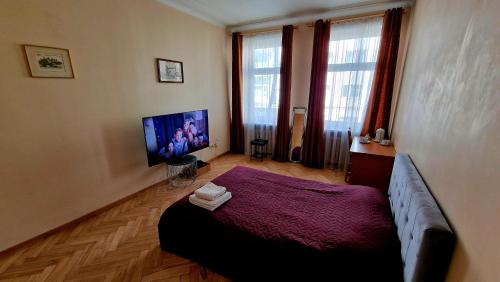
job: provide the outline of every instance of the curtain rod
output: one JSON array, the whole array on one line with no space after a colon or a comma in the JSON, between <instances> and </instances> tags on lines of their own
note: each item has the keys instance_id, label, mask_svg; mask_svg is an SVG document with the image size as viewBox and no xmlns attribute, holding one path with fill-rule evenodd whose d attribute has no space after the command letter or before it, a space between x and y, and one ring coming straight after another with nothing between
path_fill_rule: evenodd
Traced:
<instances>
[{"instance_id":1,"label":"curtain rod","mask_svg":"<svg viewBox=\"0 0 500 282\"><path fill-rule=\"evenodd\" d=\"M379 13L375 14L361 16L345 18L331 19L331 24L339 24L347 22L352 22L357 21L370 19L382 17L384 16L384 13Z\"/></svg>"},{"instance_id":2,"label":"curtain rod","mask_svg":"<svg viewBox=\"0 0 500 282\"><path fill-rule=\"evenodd\" d=\"M351 22L366 20L376 18L383 17L384 15L384 13L379 13L375 14L372 14L360 16L352 17L348 17L332 19L327 19L330 20L332 25L335 24L339 24ZM314 22L312 23L308 23L307 25L308 27L312 27L314 26Z\"/></svg>"},{"instance_id":3,"label":"curtain rod","mask_svg":"<svg viewBox=\"0 0 500 282\"><path fill-rule=\"evenodd\" d=\"M380 17L384 17L384 12L378 12L380 13L371 14L367 14L359 16L348 17L336 18L331 18L328 20L331 20L331 24L339 24L364 20ZM270 28L250 31L245 31L239 33L244 36L248 36L260 34L270 33L282 31L282 27L272 27L274 28ZM314 26L314 22L312 23L307 23L306 26L308 27L312 27ZM409 9L410 8L405 8L402 13L408 13ZM294 25L294 30L298 30L298 26Z\"/></svg>"},{"instance_id":4,"label":"curtain rod","mask_svg":"<svg viewBox=\"0 0 500 282\"><path fill-rule=\"evenodd\" d=\"M315 21L318 19L337 19L343 17L353 17L362 15L380 13L393 8L409 8L413 6L416 0L384 0L384 2L379 1L356 5L350 5L340 6L334 9L328 10L324 12L285 17L278 17L278 18L242 24L226 26L229 32L248 32L263 29L267 29L281 27L285 25L305 25Z\"/></svg>"},{"instance_id":5,"label":"curtain rod","mask_svg":"<svg viewBox=\"0 0 500 282\"><path fill-rule=\"evenodd\" d=\"M275 27L273 28L263 29L251 31L244 32L240 32L241 35L245 36L249 36L259 34L269 33L278 32L282 31L282 27ZM294 25L293 28L294 30L298 29L298 27Z\"/></svg>"},{"instance_id":6,"label":"curtain rod","mask_svg":"<svg viewBox=\"0 0 500 282\"><path fill-rule=\"evenodd\" d=\"M330 18L331 24L340 24L350 22L360 21L370 19L376 18L384 16L385 12L381 12L383 13L368 14L359 16L350 17L336 18ZM314 26L314 22L312 23L308 23L307 25L308 27L312 27ZM403 9L403 13L408 13L409 8Z\"/></svg>"}]
</instances>

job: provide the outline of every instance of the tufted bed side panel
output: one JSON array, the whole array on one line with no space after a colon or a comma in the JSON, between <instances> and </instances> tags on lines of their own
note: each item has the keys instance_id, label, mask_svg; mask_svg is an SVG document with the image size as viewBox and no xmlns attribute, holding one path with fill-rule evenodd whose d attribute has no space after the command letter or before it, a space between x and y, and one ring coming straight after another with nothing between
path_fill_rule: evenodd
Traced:
<instances>
[{"instance_id":1,"label":"tufted bed side panel","mask_svg":"<svg viewBox=\"0 0 500 282\"><path fill-rule=\"evenodd\" d=\"M394 165L388 192L392 212L401 244L401 253L404 269L404 280L408 282L427 281L444 281L453 252L455 244L455 236L435 201L408 155L404 154L397 154Z\"/></svg>"}]
</instances>

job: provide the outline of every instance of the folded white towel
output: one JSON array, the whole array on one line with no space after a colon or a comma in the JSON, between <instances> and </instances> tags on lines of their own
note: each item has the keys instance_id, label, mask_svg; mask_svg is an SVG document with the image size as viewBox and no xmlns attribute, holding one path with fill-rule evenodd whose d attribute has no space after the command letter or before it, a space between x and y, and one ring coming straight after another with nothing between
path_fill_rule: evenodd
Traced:
<instances>
[{"instance_id":1,"label":"folded white towel","mask_svg":"<svg viewBox=\"0 0 500 282\"><path fill-rule=\"evenodd\" d=\"M227 192L215 200L211 201L209 201L202 199L198 198L195 194L190 195L189 200L189 202L197 206L204 208L208 210L213 211L219 207L221 205L227 201L232 197L230 192Z\"/></svg>"},{"instance_id":2,"label":"folded white towel","mask_svg":"<svg viewBox=\"0 0 500 282\"><path fill-rule=\"evenodd\" d=\"M216 199L221 196L226 192L226 188L221 186L219 186L211 182L208 182L208 183L201 187L194 192L197 197L204 200L211 201Z\"/></svg>"}]
</instances>

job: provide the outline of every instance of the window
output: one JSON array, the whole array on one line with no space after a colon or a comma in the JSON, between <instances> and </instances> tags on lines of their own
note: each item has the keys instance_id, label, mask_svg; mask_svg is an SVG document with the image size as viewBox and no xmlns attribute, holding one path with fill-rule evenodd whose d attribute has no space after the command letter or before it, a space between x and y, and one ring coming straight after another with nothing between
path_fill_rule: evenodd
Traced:
<instances>
[{"instance_id":1,"label":"window","mask_svg":"<svg viewBox=\"0 0 500 282\"><path fill-rule=\"evenodd\" d=\"M280 70L281 58L281 33L271 33L252 36L245 36L243 39L243 65L242 69L243 81L243 120L245 125L252 125L256 124L267 125L276 125L278 107L279 103Z\"/></svg>"},{"instance_id":2,"label":"window","mask_svg":"<svg viewBox=\"0 0 500 282\"><path fill-rule=\"evenodd\" d=\"M367 49L363 49L361 50L351 50L347 51L345 58L345 62L348 63L354 63L360 61L366 61L367 59L367 55L368 51Z\"/></svg>"},{"instance_id":3,"label":"window","mask_svg":"<svg viewBox=\"0 0 500 282\"><path fill-rule=\"evenodd\" d=\"M324 114L325 122L325 130L346 131L351 128L354 134L359 134L361 130L362 125L365 115L378 53L382 20L378 18L366 21L335 25L331 30L329 48L327 83L325 97L325 110Z\"/></svg>"},{"instance_id":4,"label":"window","mask_svg":"<svg viewBox=\"0 0 500 282\"><path fill-rule=\"evenodd\" d=\"M359 97L359 96L361 92L361 85L343 85L341 89L341 96L343 97L347 97L351 96L355 98Z\"/></svg>"}]
</instances>

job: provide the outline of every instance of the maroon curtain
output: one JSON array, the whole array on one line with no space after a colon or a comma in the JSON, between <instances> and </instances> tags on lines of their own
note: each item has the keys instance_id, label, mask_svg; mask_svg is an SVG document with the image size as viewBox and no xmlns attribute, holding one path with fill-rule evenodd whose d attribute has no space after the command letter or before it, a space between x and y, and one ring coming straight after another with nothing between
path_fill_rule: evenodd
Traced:
<instances>
[{"instance_id":1,"label":"maroon curtain","mask_svg":"<svg viewBox=\"0 0 500 282\"><path fill-rule=\"evenodd\" d=\"M233 153L244 154L244 134L242 112L242 35L239 33L233 33L232 36L232 107L231 119L230 146L230 152Z\"/></svg>"},{"instance_id":2,"label":"maroon curtain","mask_svg":"<svg viewBox=\"0 0 500 282\"><path fill-rule=\"evenodd\" d=\"M289 161L290 139L290 101L292 64L292 53L293 33L294 29L293 25L286 25L288 26L283 26L281 60L280 77L280 86L279 107L278 111L276 135L273 159L282 162Z\"/></svg>"},{"instance_id":3,"label":"maroon curtain","mask_svg":"<svg viewBox=\"0 0 500 282\"><path fill-rule=\"evenodd\" d=\"M398 53L403 8L387 10L384 15L380 46L374 76L369 102L361 135L369 134L374 136L376 129L381 128L385 129L387 138L388 134L388 128L390 117L391 106L397 59Z\"/></svg>"},{"instance_id":4,"label":"maroon curtain","mask_svg":"<svg viewBox=\"0 0 500 282\"><path fill-rule=\"evenodd\" d=\"M314 32L313 55L312 60L308 112L305 136L302 149L302 161L305 166L317 168L323 168L324 158L324 111L326 80L328 61L328 56L330 29L331 26L330 21L323 22L321 19L315 22Z\"/></svg>"}]
</instances>

